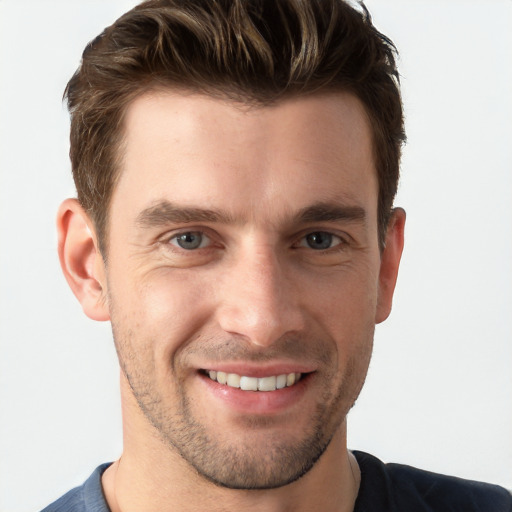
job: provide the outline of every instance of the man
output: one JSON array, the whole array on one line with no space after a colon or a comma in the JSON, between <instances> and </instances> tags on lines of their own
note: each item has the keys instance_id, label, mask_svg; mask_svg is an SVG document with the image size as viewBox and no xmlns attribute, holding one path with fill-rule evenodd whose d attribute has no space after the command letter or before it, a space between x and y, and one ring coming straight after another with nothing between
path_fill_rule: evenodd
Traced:
<instances>
[{"instance_id":1,"label":"man","mask_svg":"<svg viewBox=\"0 0 512 512\"><path fill-rule=\"evenodd\" d=\"M127 13L86 48L81 66L68 85L67 96L72 117L71 156L78 199L64 201L58 214L59 253L64 274L88 317L111 321L122 373L124 451L119 461L99 467L82 487L72 491L45 510L129 511L134 510L315 510L338 511L389 510L512 510L512 500L505 489L427 473L403 466L385 465L368 454L346 450L346 417L363 384L371 355L374 327L389 316L403 243L405 212L392 208L397 186L400 149L405 136L393 44L372 26L368 15L340 1L296 2L178 1L150 1Z\"/></svg>"}]
</instances>

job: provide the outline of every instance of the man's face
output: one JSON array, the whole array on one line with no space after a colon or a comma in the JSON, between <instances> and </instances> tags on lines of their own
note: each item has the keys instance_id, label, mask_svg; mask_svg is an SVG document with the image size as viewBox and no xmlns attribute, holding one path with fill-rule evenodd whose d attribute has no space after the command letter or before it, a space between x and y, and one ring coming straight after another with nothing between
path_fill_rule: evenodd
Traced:
<instances>
[{"instance_id":1,"label":"man's face","mask_svg":"<svg viewBox=\"0 0 512 512\"><path fill-rule=\"evenodd\" d=\"M309 470L341 427L363 384L370 357L375 322L384 319L378 305L380 257L377 236L377 187L368 122L361 104L350 94L334 94L284 101L272 107L251 108L202 96L160 92L138 98L126 112L126 140L121 175L111 202L107 276L109 309L120 362L140 409L167 445L211 481L233 488L270 488L291 482Z\"/></svg>"}]
</instances>

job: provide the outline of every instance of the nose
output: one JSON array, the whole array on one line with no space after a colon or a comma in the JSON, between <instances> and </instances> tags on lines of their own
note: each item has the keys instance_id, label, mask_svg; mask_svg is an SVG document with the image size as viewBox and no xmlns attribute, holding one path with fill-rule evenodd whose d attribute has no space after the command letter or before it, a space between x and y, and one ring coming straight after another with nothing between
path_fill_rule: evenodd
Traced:
<instances>
[{"instance_id":1,"label":"nose","mask_svg":"<svg viewBox=\"0 0 512 512\"><path fill-rule=\"evenodd\" d=\"M294 281L292 269L276 255L270 247L261 247L257 250L248 250L239 255L221 279L217 316L220 327L226 332L243 337L252 344L262 347L268 347L285 335L298 332L304 328L304 320L296 285Z\"/></svg>"}]
</instances>

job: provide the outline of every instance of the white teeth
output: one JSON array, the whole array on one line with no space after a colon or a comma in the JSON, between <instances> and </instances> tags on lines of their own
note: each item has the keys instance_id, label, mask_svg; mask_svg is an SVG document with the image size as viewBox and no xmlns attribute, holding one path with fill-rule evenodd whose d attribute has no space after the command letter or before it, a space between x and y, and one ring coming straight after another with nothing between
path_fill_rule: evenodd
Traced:
<instances>
[{"instance_id":1,"label":"white teeth","mask_svg":"<svg viewBox=\"0 0 512 512\"><path fill-rule=\"evenodd\" d=\"M286 374L282 374L282 375L277 376L276 381L276 388L279 389L286 387L287 378Z\"/></svg>"},{"instance_id":2,"label":"white teeth","mask_svg":"<svg viewBox=\"0 0 512 512\"><path fill-rule=\"evenodd\" d=\"M240 387L242 390L253 391L257 391L258 389L258 378L242 376L240 379Z\"/></svg>"},{"instance_id":3,"label":"white teeth","mask_svg":"<svg viewBox=\"0 0 512 512\"><path fill-rule=\"evenodd\" d=\"M239 375L235 374L228 374L227 379L227 385L231 387L238 388L241 386L241 378Z\"/></svg>"},{"instance_id":4,"label":"white teeth","mask_svg":"<svg viewBox=\"0 0 512 512\"><path fill-rule=\"evenodd\" d=\"M211 370L206 372L211 379L225 385L235 388L239 388L246 391L261 391L265 392L292 386L301 379L301 373L296 373L282 374L274 376L263 377L259 378L255 377L241 376L237 374Z\"/></svg>"},{"instance_id":5,"label":"white teeth","mask_svg":"<svg viewBox=\"0 0 512 512\"><path fill-rule=\"evenodd\" d=\"M258 390L261 391L272 391L276 389L276 379L275 375L270 377L258 378Z\"/></svg>"}]
</instances>

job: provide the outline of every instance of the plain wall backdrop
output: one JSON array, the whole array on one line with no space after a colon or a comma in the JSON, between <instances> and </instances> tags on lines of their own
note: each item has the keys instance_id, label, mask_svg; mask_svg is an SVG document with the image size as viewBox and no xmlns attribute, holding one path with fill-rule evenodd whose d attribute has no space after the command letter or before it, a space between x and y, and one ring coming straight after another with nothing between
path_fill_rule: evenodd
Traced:
<instances>
[{"instance_id":1,"label":"plain wall backdrop","mask_svg":"<svg viewBox=\"0 0 512 512\"><path fill-rule=\"evenodd\" d=\"M508 0L453 1L367 0L375 25L395 42L401 53L400 65L409 139L404 152L400 191L396 203L408 210L406 245L392 316L377 328L374 354L366 386L349 417L349 447L369 451L382 459L512 487L512 2ZM60 100L66 83L76 68L85 44L136 2L128 1L86 1L0 0L0 512L37 511L73 486L81 483L99 463L117 458L122 448L117 363L109 326L86 319L61 274L56 254L55 213L61 200L74 194L68 158L68 116Z\"/></svg>"}]
</instances>

